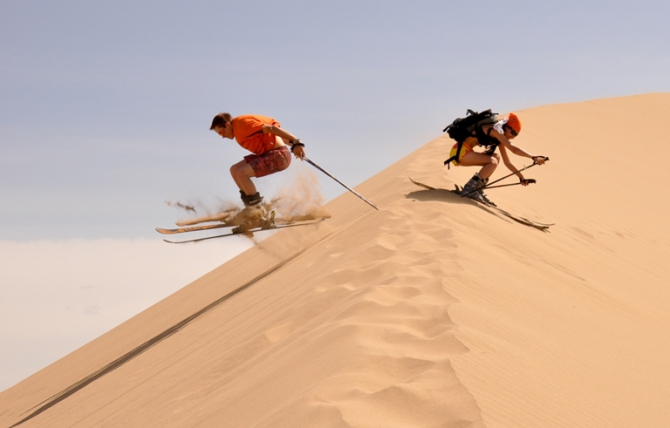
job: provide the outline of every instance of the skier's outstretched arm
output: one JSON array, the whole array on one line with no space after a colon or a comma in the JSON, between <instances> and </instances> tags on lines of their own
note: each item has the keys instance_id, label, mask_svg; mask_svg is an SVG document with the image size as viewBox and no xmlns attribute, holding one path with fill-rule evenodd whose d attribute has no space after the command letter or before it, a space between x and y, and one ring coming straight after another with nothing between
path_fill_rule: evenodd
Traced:
<instances>
[{"instance_id":1,"label":"skier's outstretched arm","mask_svg":"<svg viewBox=\"0 0 670 428\"><path fill-rule=\"evenodd\" d=\"M265 124L262 129L264 133L272 133L272 134L280 137L289 143L292 147L292 151L296 157L302 160L305 155L304 147L298 138L289 132L279 127L272 125Z\"/></svg>"},{"instance_id":2,"label":"skier's outstretched arm","mask_svg":"<svg viewBox=\"0 0 670 428\"><path fill-rule=\"evenodd\" d=\"M503 162L507 168L519 178L522 183L523 183L525 179L522 173L518 171L518 170L512 163L509 158L509 156L505 147L501 144L500 147L500 152Z\"/></svg>"}]
</instances>

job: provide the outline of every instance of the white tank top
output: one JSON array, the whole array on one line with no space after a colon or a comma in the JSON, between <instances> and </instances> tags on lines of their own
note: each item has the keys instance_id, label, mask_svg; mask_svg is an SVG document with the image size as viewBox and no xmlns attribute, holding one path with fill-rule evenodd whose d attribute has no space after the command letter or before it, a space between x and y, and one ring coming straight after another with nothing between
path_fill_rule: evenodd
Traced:
<instances>
[{"instance_id":1,"label":"white tank top","mask_svg":"<svg viewBox=\"0 0 670 428\"><path fill-rule=\"evenodd\" d=\"M507 123L508 119L506 118L497 122L493 125L493 129L494 129L500 134L504 135L504 131L503 126Z\"/></svg>"}]
</instances>

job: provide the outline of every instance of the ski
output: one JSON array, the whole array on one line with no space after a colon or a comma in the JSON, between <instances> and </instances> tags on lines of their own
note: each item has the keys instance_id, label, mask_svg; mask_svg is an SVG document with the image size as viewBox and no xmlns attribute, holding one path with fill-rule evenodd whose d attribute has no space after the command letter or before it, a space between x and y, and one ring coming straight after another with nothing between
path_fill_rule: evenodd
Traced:
<instances>
[{"instance_id":1,"label":"ski","mask_svg":"<svg viewBox=\"0 0 670 428\"><path fill-rule=\"evenodd\" d=\"M555 224L542 223L526 219L526 218L514 215L494 205L487 204L468 198L474 202L489 209L493 210L519 223L544 231L548 230L550 226ZM414 184L428 190L437 190L448 191L456 194L460 196L460 190L457 185L455 190L442 189L433 187L415 180L409 177L410 181Z\"/></svg>"},{"instance_id":2,"label":"ski","mask_svg":"<svg viewBox=\"0 0 670 428\"><path fill-rule=\"evenodd\" d=\"M264 231L276 230L285 228L303 226L317 224L325 220L325 217L311 221L307 221L276 225L268 227L261 227L245 230L233 231L229 233L186 240L178 241L172 241L167 239L163 239L164 242L176 244L200 242L206 240L231 236L240 235L244 235L249 237L253 236L253 233Z\"/></svg>"},{"instance_id":3,"label":"ski","mask_svg":"<svg viewBox=\"0 0 670 428\"><path fill-rule=\"evenodd\" d=\"M157 231L162 234L176 234L188 232L205 230L216 229L221 228L234 227L230 225L225 223L220 223L218 224L214 224L195 226L191 226L183 227L172 229L156 228L156 232Z\"/></svg>"},{"instance_id":4,"label":"ski","mask_svg":"<svg viewBox=\"0 0 670 428\"><path fill-rule=\"evenodd\" d=\"M224 221L235 214L241 210L238 208L233 208L220 213L218 213L197 218L178 221L176 224L182 227L187 226L191 226L202 223L209 222L220 221Z\"/></svg>"},{"instance_id":5,"label":"ski","mask_svg":"<svg viewBox=\"0 0 670 428\"><path fill-rule=\"evenodd\" d=\"M162 234L177 234L189 232L200 231L231 227L236 227L237 225L226 223L225 221L220 223L202 225L188 226L173 229L157 228L155 230ZM281 218L272 218L273 225L282 226L298 222L302 222L314 220L321 220L329 217L323 217L315 218L312 216L293 216L295 217ZM208 220L212 222L216 220Z\"/></svg>"},{"instance_id":6,"label":"ski","mask_svg":"<svg viewBox=\"0 0 670 428\"><path fill-rule=\"evenodd\" d=\"M217 222L225 222L233 217L244 209L233 207L218 213L202 216L197 218L185 219L176 222L177 226L181 227L198 225L202 223ZM267 212L272 212L272 204L281 199L282 198L276 198L268 203L264 202L262 204ZM163 229L167 231L171 229Z\"/></svg>"}]
</instances>

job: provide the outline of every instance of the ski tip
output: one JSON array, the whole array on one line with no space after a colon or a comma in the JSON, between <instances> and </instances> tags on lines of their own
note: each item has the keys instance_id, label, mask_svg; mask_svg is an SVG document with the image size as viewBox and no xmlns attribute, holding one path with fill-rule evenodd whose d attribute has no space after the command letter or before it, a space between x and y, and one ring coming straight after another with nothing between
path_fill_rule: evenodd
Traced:
<instances>
[{"instance_id":1,"label":"ski tip","mask_svg":"<svg viewBox=\"0 0 670 428\"><path fill-rule=\"evenodd\" d=\"M435 188L431 186L425 184L413 179L413 178L408 176L409 180L414 184L427 190L435 190Z\"/></svg>"}]
</instances>

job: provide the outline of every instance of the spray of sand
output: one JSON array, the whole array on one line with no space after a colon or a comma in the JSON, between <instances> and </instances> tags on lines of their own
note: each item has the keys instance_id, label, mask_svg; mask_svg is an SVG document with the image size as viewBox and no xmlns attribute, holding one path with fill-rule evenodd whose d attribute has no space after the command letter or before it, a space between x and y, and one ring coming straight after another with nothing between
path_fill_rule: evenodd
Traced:
<instances>
[{"instance_id":1,"label":"spray of sand","mask_svg":"<svg viewBox=\"0 0 670 428\"><path fill-rule=\"evenodd\" d=\"M196 213L196 209L193 205L177 201L176 202L170 201L165 201L166 204L171 207L180 208L188 212L191 212Z\"/></svg>"},{"instance_id":2,"label":"spray of sand","mask_svg":"<svg viewBox=\"0 0 670 428\"><path fill-rule=\"evenodd\" d=\"M291 183L287 186L280 188L270 202L270 206L277 211L278 217L289 219L298 219L303 220L322 218L329 218L330 216L324 206L324 200L317 176L311 170L304 170L299 173Z\"/></svg>"},{"instance_id":3,"label":"spray of sand","mask_svg":"<svg viewBox=\"0 0 670 428\"><path fill-rule=\"evenodd\" d=\"M317 177L312 171L304 170L299 173L289 184L278 189L277 193L270 199L266 198L264 204L266 211L275 210L276 216L289 222L310 220L331 217L324 207L324 200ZM209 221L231 221L231 224L240 224L244 219L241 206L237 203L219 198L215 207L211 207L199 200L191 201L166 201L166 205L187 212L190 218L177 221L177 224L181 226Z\"/></svg>"},{"instance_id":4,"label":"spray of sand","mask_svg":"<svg viewBox=\"0 0 670 428\"><path fill-rule=\"evenodd\" d=\"M168 200L164 203L169 206L185 212L192 216L215 215L219 213L226 212L233 210L238 210L242 208L238 204L218 197L214 205L206 203L198 199L185 201L174 201Z\"/></svg>"}]
</instances>

